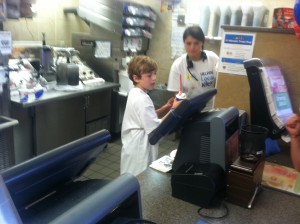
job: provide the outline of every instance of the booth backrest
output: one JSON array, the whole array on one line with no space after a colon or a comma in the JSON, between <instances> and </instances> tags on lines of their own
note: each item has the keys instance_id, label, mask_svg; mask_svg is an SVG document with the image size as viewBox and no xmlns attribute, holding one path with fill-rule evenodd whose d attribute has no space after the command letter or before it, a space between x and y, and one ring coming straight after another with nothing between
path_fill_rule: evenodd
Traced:
<instances>
[{"instance_id":1,"label":"booth backrest","mask_svg":"<svg viewBox=\"0 0 300 224\"><path fill-rule=\"evenodd\" d=\"M28 209L19 212L24 213L22 217L15 207L1 175L0 176L0 223L18 224L27 223L35 223L68 224L79 223L92 224L97 223L101 224L114 223L126 223L130 220L140 220L142 217L142 213L140 187L138 180L132 174L126 173L91 192L89 196L76 203L77 199L82 197L80 193L86 194L86 188L89 189L89 180L82 181L83 185L81 185L80 190L75 192L80 195L74 195L74 192L66 192L62 200L57 200L57 196L52 197L54 194L45 199L48 206L40 202ZM58 213L56 208L60 208ZM77 182L75 180L71 185Z\"/></svg>"},{"instance_id":2,"label":"booth backrest","mask_svg":"<svg viewBox=\"0 0 300 224\"><path fill-rule=\"evenodd\" d=\"M2 177L0 175L0 223L19 224L23 223L22 222L17 210L12 200L4 182Z\"/></svg>"},{"instance_id":3,"label":"booth backrest","mask_svg":"<svg viewBox=\"0 0 300 224\"><path fill-rule=\"evenodd\" d=\"M81 175L87 168L97 157L99 153L103 150L110 138L110 134L107 130L103 130L90 135L89 135L57 148L40 155L22 163L7 169L1 172L1 175L6 186L15 205L18 210L32 203L49 194L61 186L72 181Z\"/></svg>"},{"instance_id":4,"label":"booth backrest","mask_svg":"<svg viewBox=\"0 0 300 224\"><path fill-rule=\"evenodd\" d=\"M129 173L125 173L104 186L93 194L51 221L48 223L53 224L66 224L83 223L87 224L94 223L105 224L135 223L144 223L136 220L142 219L142 209L140 187L139 183L136 177ZM127 221L124 221L125 217Z\"/></svg>"}]
</instances>

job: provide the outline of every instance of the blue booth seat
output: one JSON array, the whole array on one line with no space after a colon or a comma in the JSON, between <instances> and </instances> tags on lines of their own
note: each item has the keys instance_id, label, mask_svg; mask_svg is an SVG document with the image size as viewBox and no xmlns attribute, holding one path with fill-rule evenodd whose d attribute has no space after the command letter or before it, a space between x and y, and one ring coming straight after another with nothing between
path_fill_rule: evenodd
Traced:
<instances>
[{"instance_id":1,"label":"blue booth seat","mask_svg":"<svg viewBox=\"0 0 300 224\"><path fill-rule=\"evenodd\" d=\"M106 130L100 131L67 144L45 153L5 170L0 173L0 199L5 203L1 203L0 219L9 223L110 223L115 219L122 216L140 219L141 217L140 187L136 178L129 174L125 174L111 181L100 179L90 179L82 181L75 180L81 175L103 150L110 139L110 133Z\"/></svg>"}]
</instances>

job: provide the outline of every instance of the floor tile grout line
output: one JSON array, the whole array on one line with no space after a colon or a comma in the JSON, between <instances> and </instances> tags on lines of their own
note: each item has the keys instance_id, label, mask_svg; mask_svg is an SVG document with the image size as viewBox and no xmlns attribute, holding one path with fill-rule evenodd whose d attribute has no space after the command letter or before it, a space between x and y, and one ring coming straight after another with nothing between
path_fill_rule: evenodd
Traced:
<instances>
[{"instance_id":1,"label":"floor tile grout line","mask_svg":"<svg viewBox=\"0 0 300 224\"><path fill-rule=\"evenodd\" d=\"M107 146L103 152L96 158L94 165L92 164L90 168L86 171L82 177L84 178L99 177L107 179L112 179L116 178L119 174L120 170L120 164L121 150L122 146L123 145L112 142L107 145ZM160 143L159 152L159 157L163 156L170 153L172 150L176 149L178 145L178 141L174 141L173 139L164 138ZM120 142L120 140L115 140L116 142Z\"/></svg>"}]
</instances>

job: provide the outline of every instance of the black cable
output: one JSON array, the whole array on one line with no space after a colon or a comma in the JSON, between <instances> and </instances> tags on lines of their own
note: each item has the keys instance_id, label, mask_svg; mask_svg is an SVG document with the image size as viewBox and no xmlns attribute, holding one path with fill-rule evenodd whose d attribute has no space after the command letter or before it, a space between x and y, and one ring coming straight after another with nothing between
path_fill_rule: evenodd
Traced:
<instances>
[{"instance_id":1,"label":"black cable","mask_svg":"<svg viewBox=\"0 0 300 224\"><path fill-rule=\"evenodd\" d=\"M79 78L80 81L84 86L85 84L81 78Z\"/></svg>"},{"instance_id":2,"label":"black cable","mask_svg":"<svg viewBox=\"0 0 300 224\"><path fill-rule=\"evenodd\" d=\"M201 217L209 219L222 219L228 216L229 212L227 205L223 202L222 201L219 207L220 209L224 209L224 214L220 216L213 216L204 214L200 211L203 211L203 209L206 209L201 207L198 209L198 213ZM212 209L216 209L214 208L216 207L212 208Z\"/></svg>"}]
</instances>

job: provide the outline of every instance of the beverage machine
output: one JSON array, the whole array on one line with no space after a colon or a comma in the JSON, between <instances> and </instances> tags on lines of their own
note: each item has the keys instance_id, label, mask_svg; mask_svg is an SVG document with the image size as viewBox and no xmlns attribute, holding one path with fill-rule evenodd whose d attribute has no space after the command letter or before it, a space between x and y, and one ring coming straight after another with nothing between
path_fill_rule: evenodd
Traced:
<instances>
[{"instance_id":1,"label":"beverage machine","mask_svg":"<svg viewBox=\"0 0 300 224\"><path fill-rule=\"evenodd\" d=\"M128 92L132 86L132 82L129 79L126 71L127 65L133 55L146 54L149 47L152 32L155 26L156 16L155 12L148 6L119 0L114 1L106 0L80 0L77 13L83 20L87 22L90 27L90 33L72 33L72 47L79 51L81 59L104 80L110 82L115 82L120 84L120 88L114 91L112 98L111 132L118 133L121 131L121 126L127 98Z\"/></svg>"}]
</instances>

